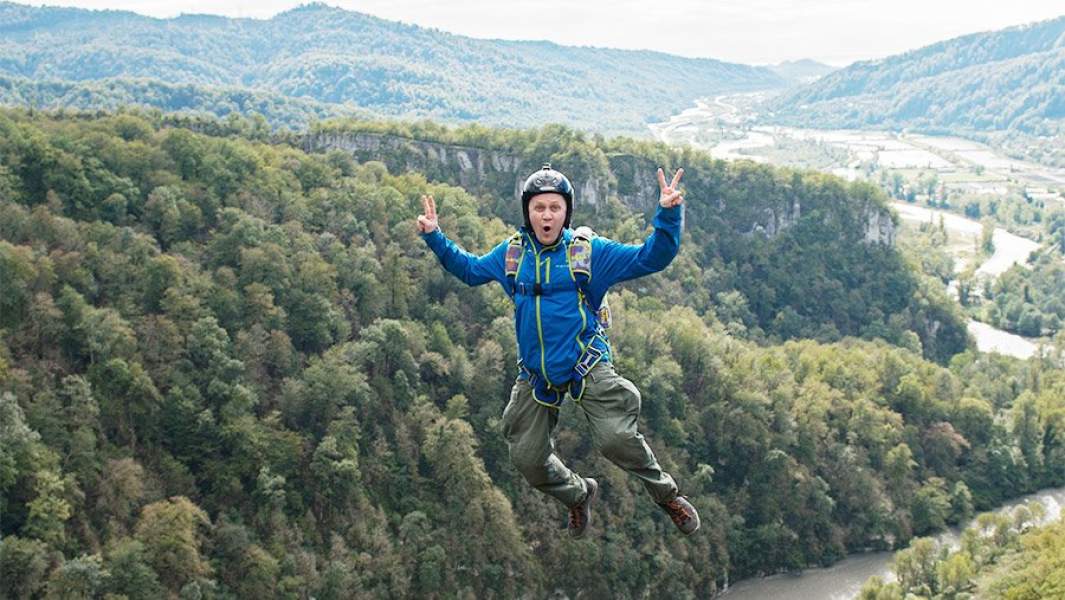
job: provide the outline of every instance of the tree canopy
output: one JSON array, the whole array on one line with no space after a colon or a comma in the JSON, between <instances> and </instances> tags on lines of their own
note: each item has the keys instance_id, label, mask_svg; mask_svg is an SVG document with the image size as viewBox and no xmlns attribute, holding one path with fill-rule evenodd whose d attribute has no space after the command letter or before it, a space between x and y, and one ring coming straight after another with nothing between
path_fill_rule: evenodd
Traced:
<instances>
[{"instance_id":1,"label":"tree canopy","mask_svg":"<svg viewBox=\"0 0 1065 600\"><path fill-rule=\"evenodd\" d=\"M728 166L691 151L557 130L487 133L480 148L531 140L545 161L571 156L580 179L605 177L607 194L598 212L582 206L579 220L620 241L635 242L648 232L636 181L616 176L628 164L684 165L691 182L683 252L665 273L620 287L612 300L617 367L644 391L642 430L705 518L700 536L682 540L635 482L594 454L571 405L563 409L558 449L580 472L600 477L605 491L590 538L575 543L557 531L563 511L530 488L510 466L498 422L514 376L515 345L509 300L496 285L469 289L440 269L413 230L421 193L435 194L444 230L472 252L484 252L511 232L519 213L511 197L490 192L503 178L467 188L398 167L403 154L367 159L338 151L308 153L292 142L251 136L241 124L142 114L66 115L8 110L0 118L0 275L3 279L0 349L0 568L7 596L74 595L145 597L512 597L529 592L643 597L652 588L680 597L707 597L727 580L830 562L857 548L895 546L1019 493L1065 482L1062 350L1028 362L974 353L950 333L961 324L890 244L866 242L865 217L883 202L871 189L822 176L744 164ZM749 230L760 213L795 201L802 216L771 233ZM580 579L556 576L578 562L586 566Z\"/></svg>"}]
</instances>

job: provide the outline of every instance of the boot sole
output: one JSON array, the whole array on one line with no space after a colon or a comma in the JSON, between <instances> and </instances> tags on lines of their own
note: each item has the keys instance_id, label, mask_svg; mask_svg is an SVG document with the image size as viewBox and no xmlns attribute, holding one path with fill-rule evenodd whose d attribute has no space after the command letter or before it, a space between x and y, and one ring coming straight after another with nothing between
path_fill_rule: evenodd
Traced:
<instances>
[{"instance_id":1,"label":"boot sole","mask_svg":"<svg viewBox=\"0 0 1065 600\"><path fill-rule=\"evenodd\" d=\"M695 521L695 526L691 529L687 531L680 529L681 533L687 536L695 533L699 529L701 525L701 521L696 514Z\"/></svg>"},{"instance_id":2,"label":"boot sole","mask_svg":"<svg viewBox=\"0 0 1065 600\"><path fill-rule=\"evenodd\" d=\"M578 539L584 536L588 529L591 523L591 509L597 497L599 487L597 481L592 478L587 478L589 490L585 501L588 511L588 518L583 529L579 531L572 529L569 530L571 538Z\"/></svg>"}]
</instances>

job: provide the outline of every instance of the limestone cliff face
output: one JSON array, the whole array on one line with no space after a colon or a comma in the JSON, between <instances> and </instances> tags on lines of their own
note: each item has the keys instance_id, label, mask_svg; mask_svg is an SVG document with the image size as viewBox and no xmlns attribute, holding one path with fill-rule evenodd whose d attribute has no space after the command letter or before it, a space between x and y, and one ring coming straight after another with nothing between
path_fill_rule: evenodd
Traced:
<instances>
[{"instance_id":1,"label":"limestone cliff face","mask_svg":"<svg viewBox=\"0 0 1065 600\"><path fill-rule=\"evenodd\" d=\"M640 212L648 212L653 211L655 202L659 195L656 173L658 166L648 159L630 154L610 154L608 158L609 167L617 182L615 191L620 201L633 211Z\"/></svg>"},{"instance_id":2,"label":"limestone cliff face","mask_svg":"<svg viewBox=\"0 0 1065 600\"><path fill-rule=\"evenodd\" d=\"M322 152L332 150L340 150L350 153L359 161L379 161L386 164L392 173L400 173L413 170L424 173L431 179L442 179L476 193L489 191L498 182L504 180L511 184L506 188L520 191L522 173L526 170L520 157L500 151L469 147L454 146L433 142L372 133L319 133L304 137L304 149L309 152Z\"/></svg>"},{"instance_id":3,"label":"limestone cliff face","mask_svg":"<svg viewBox=\"0 0 1065 600\"><path fill-rule=\"evenodd\" d=\"M309 152L345 151L360 161L381 161L394 173L416 171L435 181L441 181L460 186L473 194L519 198L525 177L541 163L537 160L525 160L519 154L500 150L454 145L377 133L321 132L303 137L303 148ZM700 174L697 169L688 168L683 183L691 198L699 197L701 202L690 202L687 209L689 219L712 220L745 237L756 236L772 238L798 223L804 212L803 201L797 196L771 203L756 198L739 200L720 191L711 174ZM594 213L601 209L609 196L614 195L631 210L651 216L658 197L656 165L646 157L618 153L607 155L609 172L571 178L575 191L576 206ZM856 212L861 224L854 232L857 240L876 245L891 245L895 243L896 228L888 208L866 201Z\"/></svg>"},{"instance_id":4,"label":"limestone cliff face","mask_svg":"<svg viewBox=\"0 0 1065 600\"><path fill-rule=\"evenodd\" d=\"M781 194L783 199L773 200L741 194L726 193L722 186L729 185L743 187L743 177L730 177L724 174L730 168L718 161L716 174L705 173L697 169L687 168L682 184L691 198L700 198L702 202L688 202L687 212L689 219L695 218L705 223L712 221L725 223L731 231L746 238L757 236L770 239L799 223L801 217L814 213L804 202L801 194ZM608 155L610 170L617 182L615 192L620 200L632 210L649 214L653 211L658 192L656 174L657 166L647 158L625 154ZM838 213L853 213L849 218L857 220L858 225L850 227L856 240L875 245L895 245L896 225L887 207L866 199L851 199L846 210L819 210L816 214L826 214L833 218L839 217ZM814 204L808 198L806 204Z\"/></svg>"},{"instance_id":5,"label":"limestone cliff face","mask_svg":"<svg viewBox=\"0 0 1065 600\"><path fill-rule=\"evenodd\" d=\"M336 149L351 153L359 161L379 161L386 164L392 173L400 173L413 170L423 173L432 180L444 181L460 186L474 194L509 194L519 198L525 177L541 163L526 163L519 155L498 150L452 145L374 133L319 133L304 137L304 149L309 152L323 152ZM570 178L575 190L575 201L583 206L599 207L609 192L609 186L604 177Z\"/></svg>"},{"instance_id":6,"label":"limestone cliff face","mask_svg":"<svg viewBox=\"0 0 1065 600\"><path fill-rule=\"evenodd\" d=\"M870 208L865 211L865 217L866 227L864 241L871 244L878 244L895 245L897 227L890 214L883 209L875 210Z\"/></svg>"}]
</instances>

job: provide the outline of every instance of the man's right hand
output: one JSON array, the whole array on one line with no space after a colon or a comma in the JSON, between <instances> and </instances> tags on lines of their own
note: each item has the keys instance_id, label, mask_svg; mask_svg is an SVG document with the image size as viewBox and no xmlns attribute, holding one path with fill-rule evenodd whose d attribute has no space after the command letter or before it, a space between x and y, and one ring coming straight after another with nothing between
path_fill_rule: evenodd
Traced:
<instances>
[{"instance_id":1,"label":"man's right hand","mask_svg":"<svg viewBox=\"0 0 1065 600\"><path fill-rule=\"evenodd\" d=\"M417 225L420 232L424 234L433 233L438 227L438 221L436 211L435 202L432 195L423 195L421 199L423 203L423 214L417 217Z\"/></svg>"},{"instance_id":2,"label":"man's right hand","mask_svg":"<svg viewBox=\"0 0 1065 600\"><path fill-rule=\"evenodd\" d=\"M683 168L677 170L671 182L667 187L663 171L660 167L657 171L657 176L660 188L660 205L664 208L671 208L679 205L683 203L684 199L679 188L679 183L684 171Z\"/></svg>"}]
</instances>

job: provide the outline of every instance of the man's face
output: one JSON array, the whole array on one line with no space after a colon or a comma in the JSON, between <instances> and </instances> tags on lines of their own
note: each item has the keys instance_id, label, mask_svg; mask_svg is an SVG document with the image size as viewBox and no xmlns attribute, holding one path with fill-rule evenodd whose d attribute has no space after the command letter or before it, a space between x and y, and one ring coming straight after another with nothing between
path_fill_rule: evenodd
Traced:
<instances>
[{"instance_id":1,"label":"man's face","mask_svg":"<svg viewBox=\"0 0 1065 600\"><path fill-rule=\"evenodd\" d=\"M541 193L531 198L529 204L529 216L530 222L537 238L543 244L551 244L557 239L566 218L566 205L565 198L559 193Z\"/></svg>"}]
</instances>

